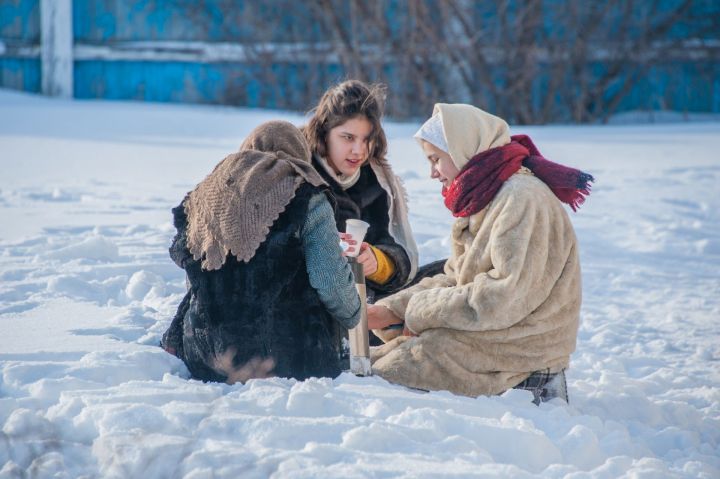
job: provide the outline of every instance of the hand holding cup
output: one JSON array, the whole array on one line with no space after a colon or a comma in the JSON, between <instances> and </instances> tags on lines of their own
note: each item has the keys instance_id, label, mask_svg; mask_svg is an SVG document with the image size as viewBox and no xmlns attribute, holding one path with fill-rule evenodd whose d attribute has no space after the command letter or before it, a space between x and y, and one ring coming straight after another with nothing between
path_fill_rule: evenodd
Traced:
<instances>
[{"instance_id":1,"label":"hand holding cup","mask_svg":"<svg viewBox=\"0 0 720 479\"><path fill-rule=\"evenodd\" d=\"M340 233L340 238L351 246L345 251L346 256L357 257L360 252L360 247L356 245L362 244L364 238L368 228L369 228L369 224L361 220L355 219L348 219L346 222L346 229L345 233ZM351 240L354 243L350 243Z\"/></svg>"},{"instance_id":2,"label":"hand holding cup","mask_svg":"<svg viewBox=\"0 0 720 479\"><path fill-rule=\"evenodd\" d=\"M359 248L356 241L352 239L352 236L346 233L339 232L340 244L342 251L342 256L352 256L355 251Z\"/></svg>"},{"instance_id":3,"label":"hand holding cup","mask_svg":"<svg viewBox=\"0 0 720 479\"><path fill-rule=\"evenodd\" d=\"M376 256L369 243L363 242L360 246L360 252L357 258L358 262L363 265L363 271L365 276L369 276L376 272L378 268L378 264Z\"/></svg>"}]
</instances>

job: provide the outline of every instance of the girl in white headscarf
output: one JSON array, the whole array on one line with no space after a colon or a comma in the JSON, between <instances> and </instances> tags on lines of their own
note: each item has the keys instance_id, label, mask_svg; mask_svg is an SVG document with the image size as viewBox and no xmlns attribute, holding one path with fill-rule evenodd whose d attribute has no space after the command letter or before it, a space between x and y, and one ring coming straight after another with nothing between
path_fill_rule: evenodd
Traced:
<instances>
[{"instance_id":1,"label":"girl in white headscarf","mask_svg":"<svg viewBox=\"0 0 720 479\"><path fill-rule=\"evenodd\" d=\"M576 209L589 193L590 175L546 160L527 136L511 136L506 121L470 105L436 104L432 116L415 135L431 165L431 177L441 182L445 204L457 218L451 230L452 251L442 274L421 280L418 284L382 300L368 309L370 327L387 343L372 350L373 371L392 382L427 390L445 390L469 396L498 394L514 386L533 391L536 403L559 395L567 400L563 372L575 347L581 301L581 280L577 241L563 202ZM382 330L392 324L404 324L405 332Z\"/></svg>"}]
</instances>

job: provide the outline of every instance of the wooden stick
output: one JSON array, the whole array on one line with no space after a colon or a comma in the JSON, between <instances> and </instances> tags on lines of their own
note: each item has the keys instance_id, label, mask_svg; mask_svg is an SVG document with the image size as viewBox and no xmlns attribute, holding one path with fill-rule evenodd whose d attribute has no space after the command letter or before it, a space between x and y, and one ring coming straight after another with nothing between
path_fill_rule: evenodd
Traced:
<instances>
[{"instance_id":1,"label":"wooden stick","mask_svg":"<svg viewBox=\"0 0 720 479\"><path fill-rule=\"evenodd\" d=\"M349 330L350 356L350 371L354 374L360 376L371 376L372 372L369 355L369 336L367 312L367 303L365 277L362 264L358 263L356 258L352 257L347 257L348 261L354 274L356 287L361 301L361 315L360 320L356 327Z\"/></svg>"}]
</instances>

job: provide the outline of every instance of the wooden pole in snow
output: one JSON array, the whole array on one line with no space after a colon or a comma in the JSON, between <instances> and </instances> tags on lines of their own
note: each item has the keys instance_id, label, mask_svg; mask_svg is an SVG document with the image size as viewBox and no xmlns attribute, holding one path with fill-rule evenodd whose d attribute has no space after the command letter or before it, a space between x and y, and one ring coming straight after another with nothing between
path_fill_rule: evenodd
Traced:
<instances>
[{"instance_id":1,"label":"wooden pole in snow","mask_svg":"<svg viewBox=\"0 0 720 479\"><path fill-rule=\"evenodd\" d=\"M41 24L41 60L42 82L42 93L46 95L68 98L73 98L73 39L72 16L72 0L41 0L40 6Z\"/></svg>"},{"instance_id":2,"label":"wooden pole in snow","mask_svg":"<svg viewBox=\"0 0 720 479\"><path fill-rule=\"evenodd\" d=\"M369 333L368 326L365 277L362 264L358 262L356 257L349 257L347 258L354 276L357 290L361 301L361 317L357 326L349 330L350 356L350 371L356 375L361 376L371 376L372 372L369 354Z\"/></svg>"}]
</instances>

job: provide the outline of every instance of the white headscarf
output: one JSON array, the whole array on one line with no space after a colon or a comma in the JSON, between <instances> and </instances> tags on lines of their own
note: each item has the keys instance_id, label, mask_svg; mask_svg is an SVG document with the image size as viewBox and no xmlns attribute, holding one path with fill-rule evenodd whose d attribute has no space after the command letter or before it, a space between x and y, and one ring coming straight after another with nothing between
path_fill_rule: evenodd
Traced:
<instances>
[{"instance_id":1,"label":"white headscarf","mask_svg":"<svg viewBox=\"0 0 720 479\"><path fill-rule=\"evenodd\" d=\"M463 104L447 104L439 103L434 106L433 115L416 134L416 138L424 139L450 155L454 163L460 170L476 155L492 148L506 145L511 142L509 126L504 120L471 105ZM441 127L442 136L438 141L437 122ZM439 143L444 141L444 148L432 140L434 139Z\"/></svg>"},{"instance_id":2,"label":"white headscarf","mask_svg":"<svg viewBox=\"0 0 720 479\"><path fill-rule=\"evenodd\" d=\"M415 133L414 138L422 145L422 140L427 141L447 154L449 152L446 138L443 129L442 121L439 113L436 113L421 126L419 130Z\"/></svg>"}]
</instances>

